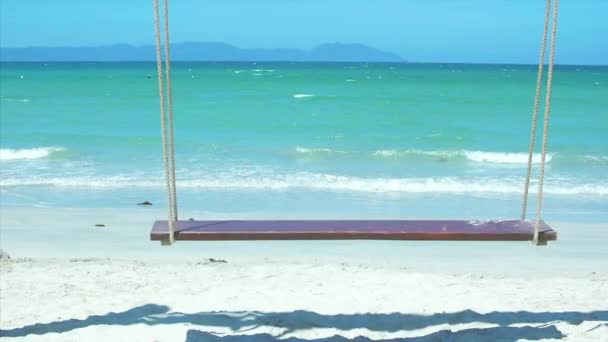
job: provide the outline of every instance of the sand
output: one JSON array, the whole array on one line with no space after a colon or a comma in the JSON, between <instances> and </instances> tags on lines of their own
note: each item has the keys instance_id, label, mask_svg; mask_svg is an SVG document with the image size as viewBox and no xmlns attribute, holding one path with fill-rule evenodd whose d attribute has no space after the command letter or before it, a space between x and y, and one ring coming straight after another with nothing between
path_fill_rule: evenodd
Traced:
<instances>
[{"instance_id":1,"label":"sand","mask_svg":"<svg viewBox=\"0 0 608 342\"><path fill-rule=\"evenodd\" d=\"M169 248L147 241L153 212L111 209L0 209L0 247L11 255L11 260L0 261L0 341L274 341L278 339L297 341L397 340L402 341L505 341L528 340L608 341L608 232L603 224L551 223L559 232L561 240L539 249L528 243L456 243L353 241L179 243ZM213 217L204 213L183 213L199 217ZM107 227L94 227L95 223L104 223Z\"/></svg>"},{"instance_id":2,"label":"sand","mask_svg":"<svg viewBox=\"0 0 608 342\"><path fill-rule=\"evenodd\" d=\"M0 288L2 339L8 341L268 341L296 336L295 342L319 339L342 341L334 335L350 338L364 336L374 340L421 338L414 341L461 340L547 340L561 338L571 341L608 341L608 274L599 272L581 277L546 277L527 279L478 274L424 273L411 271L404 267L384 266L371 263L302 263L295 265L269 259L264 263L192 261L159 263L131 260L101 259L14 259L9 262L2 262Z\"/></svg>"},{"instance_id":3,"label":"sand","mask_svg":"<svg viewBox=\"0 0 608 342\"><path fill-rule=\"evenodd\" d=\"M233 261L262 263L267 259L282 261L292 264L313 261L324 263L361 262L400 267L404 266L413 271L441 273L445 271L464 273L490 273L501 276L528 277L582 276L608 268L608 225L601 223L569 222L548 221L559 233L558 242L552 242L545 248L536 248L526 242L428 242L406 241L333 241L181 242L171 248L161 248L160 243L149 241L149 231L155 219L166 217L164 208L103 209L93 208L68 209L58 208L0 208L0 246L14 258L101 258L170 261L197 260L211 257L229 259ZM182 218L231 219L302 219L269 213L248 213L230 214L184 210L179 212ZM311 213L302 218L339 219L343 217L328 217ZM436 217L441 220L451 217ZM101 223L105 227L94 227Z\"/></svg>"}]
</instances>

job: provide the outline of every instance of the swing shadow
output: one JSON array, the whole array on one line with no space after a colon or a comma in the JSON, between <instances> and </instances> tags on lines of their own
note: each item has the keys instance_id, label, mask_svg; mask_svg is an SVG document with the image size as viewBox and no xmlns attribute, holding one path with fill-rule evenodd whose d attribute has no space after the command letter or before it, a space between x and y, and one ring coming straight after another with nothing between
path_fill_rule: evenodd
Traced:
<instances>
[{"instance_id":1,"label":"swing shadow","mask_svg":"<svg viewBox=\"0 0 608 342\"><path fill-rule=\"evenodd\" d=\"M143 324L151 326L181 324L185 323L209 327L226 328L235 332L244 332L260 327L280 328L284 331L277 337L266 334L226 336L220 337L201 331L189 330L186 341L253 341L273 341L292 332L314 329L331 328L340 330L365 329L378 332L396 332L406 330L414 330L444 324L488 323L498 325L495 327L469 329L453 332L448 329L412 339L400 339L404 341L434 341L438 339L474 337L479 336L489 340L499 338L506 341L514 341L520 339L540 340L565 337L553 324L557 322L564 322L575 325L588 321L597 321L600 327L608 321L608 310L585 312L572 311L556 312L538 312L518 311L492 312L483 314L470 310L448 313L438 313L427 315L400 313L376 314L371 313L326 315L314 312L301 310L286 312L238 311L184 313L171 311L167 305L147 304L117 313L112 312L102 315L95 315L82 319L71 319L46 323L40 323L12 329L0 329L0 337L22 337L30 335L42 335L50 333L62 333L88 327L104 325L125 326ZM292 338L286 341L349 341L336 335L328 339L312 340ZM540 324L540 327L510 327L514 324ZM358 341L373 341L362 336Z\"/></svg>"}]
</instances>

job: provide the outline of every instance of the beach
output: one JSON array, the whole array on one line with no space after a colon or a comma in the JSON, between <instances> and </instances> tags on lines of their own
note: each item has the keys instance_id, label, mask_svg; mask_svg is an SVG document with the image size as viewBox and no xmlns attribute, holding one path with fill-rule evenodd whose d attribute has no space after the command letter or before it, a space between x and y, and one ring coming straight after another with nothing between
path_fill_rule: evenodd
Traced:
<instances>
[{"instance_id":1,"label":"beach","mask_svg":"<svg viewBox=\"0 0 608 342\"><path fill-rule=\"evenodd\" d=\"M453 274L449 271L438 273L411 272L407 267L391 267L373 262L346 262L337 264L309 261L294 264L276 260L257 262L210 261L205 259L176 262L155 262L131 260L75 259L24 259L2 264L2 340L12 341L270 341L293 337L295 341L343 341L335 335L350 339L363 336L370 340L427 341L447 340L451 341L534 340L601 341L608 336L608 312L602 303L608 302L608 278L605 271L578 276L559 275L547 277L508 277L475 273Z\"/></svg>"},{"instance_id":2,"label":"beach","mask_svg":"<svg viewBox=\"0 0 608 342\"><path fill-rule=\"evenodd\" d=\"M85 340L90 341L185 341L216 341L212 336L242 336L234 341L256 341L247 335L266 334L255 337L262 341L275 340L271 337L298 337L297 341L313 340L338 335L348 338L363 336L376 340L418 337L422 340L538 340L563 339L573 341L600 341L608 337L608 311L600 304L608 302L608 276L605 270L574 276L569 274L536 276L532 274L520 277L489 275L480 272L464 273L448 270L439 273L412 271L406 266L381 264L371 259L338 263L302 260L294 263L276 259L253 261L216 260L150 261L98 258L42 259L19 259L2 265L2 335L6 340L45 341Z\"/></svg>"},{"instance_id":3,"label":"beach","mask_svg":"<svg viewBox=\"0 0 608 342\"><path fill-rule=\"evenodd\" d=\"M146 240L149 213L132 210L47 210L43 216L50 222L61 222L62 230L51 230L36 221L32 211L2 211L3 246L13 246L12 259L1 263L0 286L2 339L9 341L268 341L292 337L297 341L343 341L333 335L350 339L361 336L371 340L428 341L546 340L599 341L608 338L608 274L606 266L608 241L604 225L553 224L560 233L560 240L539 248L527 242L406 242L392 241L180 242L169 248ZM116 233L125 230L140 231L140 236ZM90 222L105 222L106 228L94 227ZM163 210L151 210L153 216Z\"/></svg>"},{"instance_id":4,"label":"beach","mask_svg":"<svg viewBox=\"0 0 608 342\"><path fill-rule=\"evenodd\" d=\"M0 341L23 341L495 341L541 340L608 341L608 138L607 101L608 69L604 67L557 66L554 88L554 104L542 217L558 233L558 239L541 248L529 242L383 241L264 241L180 242L168 248L149 240L153 221L168 218L158 117L158 103L154 63L3 63L0 78L0 248L11 256L0 261ZM510 220L520 218L536 67L532 66L392 63L211 63L179 62L174 64L177 196L180 219L210 220L295 219L411 219ZM539 154L535 155L527 217L534 220Z\"/></svg>"}]
</instances>

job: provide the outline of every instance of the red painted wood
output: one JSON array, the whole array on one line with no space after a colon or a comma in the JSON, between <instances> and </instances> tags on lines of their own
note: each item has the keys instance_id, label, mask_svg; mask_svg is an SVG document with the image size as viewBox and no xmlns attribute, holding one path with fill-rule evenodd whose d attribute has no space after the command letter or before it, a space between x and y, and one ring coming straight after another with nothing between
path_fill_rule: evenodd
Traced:
<instances>
[{"instance_id":1,"label":"red painted wood","mask_svg":"<svg viewBox=\"0 0 608 342\"><path fill-rule=\"evenodd\" d=\"M432 240L507 241L521 241L532 240L533 234L533 222L516 220L504 221L429 220L296 220L242 221L177 221L175 235L176 240L210 241L229 240L412 240ZM159 241L168 239L168 228L167 221L156 221L151 232L151 240ZM557 233L550 228L546 223L542 222L540 239L544 241L557 239Z\"/></svg>"}]
</instances>

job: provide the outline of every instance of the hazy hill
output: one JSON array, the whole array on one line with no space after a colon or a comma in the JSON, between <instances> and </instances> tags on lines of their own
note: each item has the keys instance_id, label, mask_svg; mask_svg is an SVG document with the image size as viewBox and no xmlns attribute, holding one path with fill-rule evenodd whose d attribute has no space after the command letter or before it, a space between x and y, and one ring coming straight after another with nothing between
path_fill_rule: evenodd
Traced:
<instances>
[{"instance_id":1,"label":"hazy hill","mask_svg":"<svg viewBox=\"0 0 608 342\"><path fill-rule=\"evenodd\" d=\"M401 57L393 53L381 51L361 44L349 44L333 43L320 45L311 50L287 49L246 49L223 43L205 42L172 43L172 60L180 61L330 61L359 62L396 62L403 61ZM89 47L36 47L14 48L0 48L0 60L5 61L151 61L155 59L155 50L153 45L141 46L135 46L123 44Z\"/></svg>"}]
</instances>

